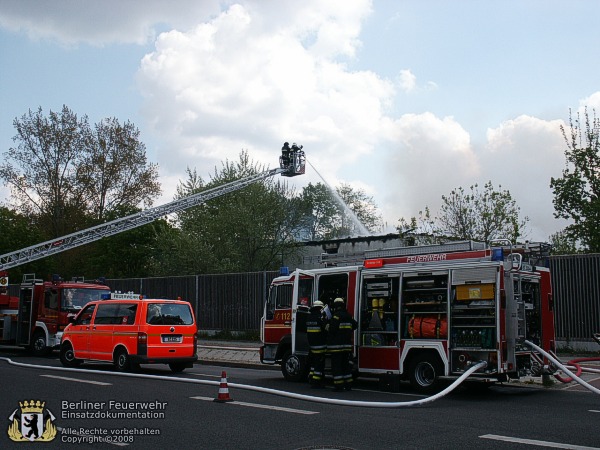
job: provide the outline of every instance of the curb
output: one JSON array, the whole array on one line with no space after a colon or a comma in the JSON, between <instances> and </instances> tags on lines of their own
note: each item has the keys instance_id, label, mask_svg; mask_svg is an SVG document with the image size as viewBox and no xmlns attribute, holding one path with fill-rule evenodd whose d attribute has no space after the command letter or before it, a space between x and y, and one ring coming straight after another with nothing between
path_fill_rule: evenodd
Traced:
<instances>
[{"instance_id":1,"label":"curb","mask_svg":"<svg viewBox=\"0 0 600 450\"><path fill-rule=\"evenodd\" d=\"M225 367L242 368L249 368L261 370L267 370L280 371L280 366L276 365L270 365L258 363L246 362L231 361L225 360L211 360L203 359L195 362L195 365L216 365Z\"/></svg>"}]
</instances>

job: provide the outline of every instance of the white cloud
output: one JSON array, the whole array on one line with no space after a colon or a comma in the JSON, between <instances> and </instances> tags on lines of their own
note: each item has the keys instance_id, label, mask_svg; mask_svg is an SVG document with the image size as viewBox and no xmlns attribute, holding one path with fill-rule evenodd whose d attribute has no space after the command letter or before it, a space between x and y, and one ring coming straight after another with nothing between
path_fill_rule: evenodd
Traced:
<instances>
[{"instance_id":1,"label":"white cloud","mask_svg":"<svg viewBox=\"0 0 600 450\"><path fill-rule=\"evenodd\" d=\"M115 43L144 44L155 38L157 28L168 27L186 32L202 22L210 20L225 10L241 5L252 12L259 25L266 31L275 29L298 36L306 46L310 46L314 54L319 54L323 57L337 55L354 56L359 43L358 37L364 15L371 12L371 0L355 0L350 4L344 0L332 0L325 2L317 0L308 0L300 4L292 0L271 1L243 0L172 0L168 2L161 0L105 0L93 2L86 2L79 0L59 0L36 2L29 0L0 0L0 27L15 32L24 32L32 39L49 39L68 45L83 43L100 46Z\"/></svg>"},{"instance_id":2,"label":"white cloud","mask_svg":"<svg viewBox=\"0 0 600 450\"><path fill-rule=\"evenodd\" d=\"M185 166L198 167L200 173L205 173L225 158L236 159L241 149L249 149L253 158L274 167L282 141L297 141L306 147L309 158L329 180L339 168L339 156L343 153L350 162L372 151L394 92L393 84L369 71L349 72L343 63L337 60L337 55L352 55L350 48L357 45L360 19L369 13L369 3L344 4L344 8L337 8L328 2L309 2L290 15L288 21L274 20L269 29L264 27L266 17L258 14L256 3L250 6L234 5L211 20L200 24L188 32L174 30L158 36L155 51L144 57L138 75L139 85L146 99L143 112L168 151L160 161L162 171L183 173ZM330 39L337 27L331 24L340 21L355 24L344 28L344 34L337 39ZM318 10L319 21L307 21ZM314 37L309 44L306 40L307 33Z\"/></svg>"},{"instance_id":3,"label":"white cloud","mask_svg":"<svg viewBox=\"0 0 600 450\"><path fill-rule=\"evenodd\" d=\"M438 213L442 195L447 195L456 187L468 188L477 182L480 186L490 180L496 189L502 188L510 191L523 215L530 219L527 229L529 240L547 240L549 235L564 227L567 222L554 219L550 178L560 176L564 163L564 142L560 130L561 120L547 121L524 115L504 122L487 132L487 142L483 148L477 148L471 143L469 133L451 117L441 119L431 113L405 115L391 124L389 131L393 149L384 167L386 183L380 183L380 192L386 192L383 203L388 223L396 225L400 216L409 219L428 205L433 215Z\"/></svg>"},{"instance_id":4,"label":"white cloud","mask_svg":"<svg viewBox=\"0 0 600 450\"><path fill-rule=\"evenodd\" d=\"M441 195L449 193L455 187L464 185L466 180L473 180L479 172L478 162L471 146L469 134L451 117L439 118L430 112L422 114L407 114L390 124L387 129L391 144L391 150L384 162L383 173L388 185L384 199L387 222L395 225L400 217L408 218L418 215L418 211L427 206L436 211L440 203Z\"/></svg>"},{"instance_id":5,"label":"white cloud","mask_svg":"<svg viewBox=\"0 0 600 450\"><path fill-rule=\"evenodd\" d=\"M388 223L395 224L398 218L416 215L426 204L436 211L443 195L457 187L490 181L511 191L525 215L531 218L532 238L544 239L561 226L553 217L550 176L559 176L564 165L564 147L558 120L546 121L530 116L519 116L488 129L485 145L474 145L466 124L431 112L391 117L398 91L416 95L438 88L433 81L422 82L410 69L404 69L391 81L370 70L350 71L346 63L354 59L361 46L361 26L372 10L372 1L318 0L297 1L217 0L145 0L106 0L100 3L69 0L38 2L0 0L0 27L39 39L50 39L68 45L83 43L102 45L126 43L145 44L154 41L155 49L141 60L136 82L145 99L141 109L146 122L144 134L154 133L157 140L152 147L156 151L165 195L156 204L170 201L178 181L184 177L186 167L196 168L204 179L225 159L236 159L241 150L246 149L255 161L274 167L283 140L304 144L309 159L332 186L343 180L376 197ZM580 105L600 109L600 91L580 101ZM305 176L293 179L295 184L321 181L312 169ZM356 174L348 175L349 166L356 168Z\"/></svg>"},{"instance_id":6,"label":"white cloud","mask_svg":"<svg viewBox=\"0 0 600 450\"><path fill-rule=\"evenodd\" d=\"M401 70L397 80L400 90L407 93L412 93L424 91L429 91L437 89L437 85L434 81L429 81L424 84L420 85L417 81L417 77L412 73L410 69Z\"/></svg>"},{"instance_id":7,"label":"white cloud","mask_svg":"<svg viewBox=\"0 0 600 450\"><path fill-rule=\"evenodd\" d=\"M410 70L406 69L400 71L399 80L399 84L402 91L408 92L413 91L416 87L416 77Z\"/></svg>"},{"instance_id":8,"label":"white cloud","mask_svg":"<svg viewBox=\"0 0 600 450\"><path fill-rule=\"evenodd\" d=\"M594 109L600 114L600 90L587 97L579 101L579 110L582 111L586 106L589 110Z\"/></svg>"},{"instance_id":9,"label":"white cloud","mask_svg":"<svg viewBox=\"0 0 600 450\"><path fill-rule=\"evenodd\" d=\"M481 157L483 171L496 187L501 184L503 189L509 190L521 209L522 215L530 218L530 229L529 238L536 240L545 240L552 234L565 226L566 222L553 219L553 195L550 185L551 177L560 177L564 166L564 142L560 129L563 124L562 120L547 121L524 115L504 122L494 129L487 129L487 145Z\"/></svg>"},{"instance_id":10,"label":"white cloud","mask_svg":"<svg viewBox=\"0 0 600 450\"><path fill-rule=\"evenodd\" d=\"M113 43L125 43L144 44L155 36L155 25L166 24L186 30L200 19L219 12L221 2L217 0L175 0L167 2L160 0L114 0L92 1L68 0L39 1L21 0L0 0L0 27L15 32L24 32L32 39L49 39L68 45L83 43L94 45L103 45Z\"/></svg>"}]
</instances>

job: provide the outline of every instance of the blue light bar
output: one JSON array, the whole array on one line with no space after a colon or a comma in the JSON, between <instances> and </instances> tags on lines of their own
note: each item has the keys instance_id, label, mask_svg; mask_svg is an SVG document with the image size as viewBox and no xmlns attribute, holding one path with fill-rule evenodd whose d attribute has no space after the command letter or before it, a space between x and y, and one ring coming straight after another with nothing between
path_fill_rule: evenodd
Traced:
<instances>
[{"instance_id":1,"label":"blue light bar","mask_svg":"<svg viewBox=\"0 0 600 450\"><path fill-rule=\"evenodd\" d=\"M504 261L503 248L499 247L500 248L493 248L492 251L492 260L495 261Z\"/></svg>"},{"instance_id":2,"label":"blue light bar","mask_svg":"<svg viewBox=\"0 0 600 450\"><path fill-rule=\"evenodd\" d=\"M280 268L279 276L285 276L289 275L289 268L286 266L284 266Z\"/></svg>"}]
</instances>

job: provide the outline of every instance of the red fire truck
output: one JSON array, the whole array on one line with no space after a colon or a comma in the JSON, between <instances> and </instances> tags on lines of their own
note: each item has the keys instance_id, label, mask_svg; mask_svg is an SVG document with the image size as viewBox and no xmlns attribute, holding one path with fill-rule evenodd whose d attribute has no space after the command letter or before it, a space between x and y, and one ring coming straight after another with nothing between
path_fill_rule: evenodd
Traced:
<instances>
[{"instance_id":1,"label":"red fire truck","mask_svg":"<svg viewBox=\"0 0 600 450\"><path fill-rule=\"evenodd\" d=\"M102 294L110 293L110 288L98 281L91 283L87 283L81 278L70 281L63 281L57 276L53 276L53 281L44 281L35 278L33 274L25 274L20 289L19 296L10 296L8 290L8 277L6 271L0 271L0 344L28 347L36 355L44 355L59 347L63 331L69 322L69 316L74 317L78 311L90 301L100 299Z\"/></svg>"},{"instance_id":2,"label":"red fire truck","mask_svg":"<svg viewBox=\"0 0 600 450\"><path fill-rule=\"evenodd\" d=\"M280 363L285 379L297 381L305 379L308 369L308 345L306 333L306 322L311 304L318 299L330 307L337 296L345 299L347 308L359 324L354 336L353 358L355 371L362 376L378 377L388 386L397 386L396 380L408 380L418 391L429 392L437 390L444 378L457 378L475 362L486 361L487 367L474 375L487 383L516 379L527 374L541 375L552 370L543 358L523 343L528 340L548 351L555 351L553 305L549 269L532 264L530 247L509 245L490 248L470 240L437 245L417 246L365 252L363 264L308 270L299 270L274 278L261 322L261 361L266 364Z\"/></svg>"}]
</instances>

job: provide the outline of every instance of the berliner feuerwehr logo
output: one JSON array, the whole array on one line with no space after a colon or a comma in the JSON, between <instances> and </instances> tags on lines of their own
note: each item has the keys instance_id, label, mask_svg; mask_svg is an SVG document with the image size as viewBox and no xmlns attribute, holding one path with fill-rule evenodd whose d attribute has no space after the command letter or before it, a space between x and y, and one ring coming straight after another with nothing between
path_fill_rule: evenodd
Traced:
<instances>
[{"instance_id":1,"label":"berliner feuerwehr logo","mask_svg":"<svg viewBox=\"0 0 600 450\"><path fill-rule=\"evenodd\" d=\"M55 439L57 432L56 426L52 422L56 419L51 412L45 408L45 402L38 400L27 400L18 403L20 408L14 410L8 419L11 423L8 428L7 434L12 441L19 442L23 442L27 441L34 442L48 442Z\"/></svg>"}]
</instances>

